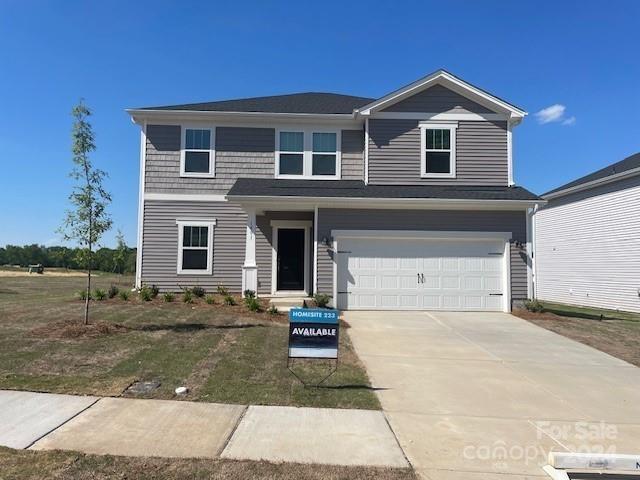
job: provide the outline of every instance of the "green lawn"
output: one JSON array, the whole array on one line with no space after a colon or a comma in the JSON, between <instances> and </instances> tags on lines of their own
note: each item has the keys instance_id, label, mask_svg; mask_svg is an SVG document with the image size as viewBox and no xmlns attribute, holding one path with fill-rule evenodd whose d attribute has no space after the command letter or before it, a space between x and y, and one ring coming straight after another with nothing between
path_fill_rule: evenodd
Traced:
<instances>
[{"instance_id":1,"label":"green lawn","mask_svg":"<svg viewBox=\"0 0 640 480\"><path fill-rule=\"evenodd\" d=\"M349 467L309 465L286 463L275 464L266 462L225 460L141 458L87 455L74 452L65 452L57 451L47 452L16 450L0 447L0 479L33 480L39 479L90 480L122 479L133 480L151 480L155 479L180 480L184 479L231 480L297 480L301 479L318 480L417 480L416 474L410 469L396 469L365 467Z\"/></svg>"},{"instance_id":2,"label":"green lawn","mask_svg":"<svg viewBox=\"0 0 640 480\"><path fill-rule=\"evenodd\" d=\"M304 388L286 368L287 329L285 316L272 317L266 313L252 314L242 306L229 307L220 304L208 305L200 300L194 305L183 304L178 296L174 303L165 303L159 298L151 302L143 302L133 294L128 302L118 299L92 302L92 326L88 331L80 327L84 304L74 296L82 288L85 278L61 276L3 276L0 272L0 388L111 396L132 395L124 392L134 381L159 381L161 386L145 397L170 399L176 386L186 385L190 390L186 400L230 403L380 409L379 402L371 389L364 369L353 351L348 335L341 335L339 370L320 388ZM298 362L295 367L298 374L309 380L319 379L329 366ZM101 274L94 279L96 286L105 289L117 282L122 289L130 289L132 279Z\"/></svg>"}]
</instances>

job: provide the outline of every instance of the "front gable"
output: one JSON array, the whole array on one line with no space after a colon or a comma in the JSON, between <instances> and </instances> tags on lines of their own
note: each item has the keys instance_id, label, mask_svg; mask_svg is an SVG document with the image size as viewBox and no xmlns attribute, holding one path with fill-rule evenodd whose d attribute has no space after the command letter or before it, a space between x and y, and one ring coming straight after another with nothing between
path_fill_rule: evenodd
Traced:
<instances>
[{"instance_id":1,"label":"front gable","mask_svg":"<svg viewBox=\"0 0 640 480\"><path fill-rule=\"evenodd\" d=\"M381 110L381 112L424 112L447 113L475 113L479 114L488 113L499 113L467 98L441 85L435 85L401 100Z\"/></svg>"},{"instance_id":2,"label":"front gable","mask_svg":"<svg viewBox=\"0 0 640 480\"><path fill-rule=\"evenodd\" d=\"M479 88L474 86L443 70L439 70L433 73L382 97L356 110L356 114L367 117L383 112L387 115L391 113L455 113L500 116L514 124L518 124L527 113L523 110Z\"/></svg>"}]
</instances>

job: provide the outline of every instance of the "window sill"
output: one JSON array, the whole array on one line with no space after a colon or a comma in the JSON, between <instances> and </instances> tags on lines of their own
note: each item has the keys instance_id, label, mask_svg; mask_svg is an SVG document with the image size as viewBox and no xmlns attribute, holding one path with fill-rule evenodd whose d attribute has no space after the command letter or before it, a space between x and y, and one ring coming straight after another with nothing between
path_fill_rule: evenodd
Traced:
<instances>
[{"instance_id":1,"label":"window sill","mask_svg":"<svg viewBox=\"0 0 640 480\"><path fill-rule=\"evenodd\" d=\"M421 174L421 178L430 179L455 179L457 175L453 174Z\"/></svg>"},{"instance_id":2,"label":"window sill","mask_svg":"<svg viewBox=\"0 0 640 480\"><path fill-rule=\"evenodd\" d=\"M213 274L211 270L178 270L177 273L179 275L187 275L185 276L194 275L209 275Z\"/></svg>"},{"instance_id":3,"label":"window sill","mask_svg":"<svg viewBox=\"0 0 640 480\"><path fill-rule=\"evenodd\" d=\"M197 173L181 172L179 177L186 178L215 178L215 173Z\"/></svg>"},{"instance_id":4,"label":"window sill","mask_svg":"<svg viewBox=\"0 0 640 480\"><path fill-rule=\"evenodd\" d=\"M339 180L341 179L339 175L314 175L310 176L300 175L275 175L275 179L288 179L311 180Z\"/></svg>"}]
</instances>

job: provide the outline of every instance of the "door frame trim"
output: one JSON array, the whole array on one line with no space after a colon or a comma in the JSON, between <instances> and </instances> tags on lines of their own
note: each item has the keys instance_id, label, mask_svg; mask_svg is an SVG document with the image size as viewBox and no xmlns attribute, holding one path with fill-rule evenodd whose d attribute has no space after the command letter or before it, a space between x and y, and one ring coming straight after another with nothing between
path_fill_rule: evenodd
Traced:
<instances>
[{"instance_id":1,"label":"door frame trim","mask_svg":"<svg viewBox=\"0 0 640 480\"><path fill-rule=\"evenodd\" d=\"M298 296L302 295L309 296L310 288L309 282L310 264L309 255L310 257L310 232L313 222L305 220L272 220L270 224L272 228L272 271L271 294L277 296L290 296L294 295ZM281 229L304 229L304 290L287 291L277 290L277 266L278 244L278 231Z\"/></svg>"},{"instance_id":2,"label":"door frame trim","mask_svg":"<svg viewBox=\"0 0 640 480\"><path fill-rule=\"evenodd\" d=\"M332 230L331 234L333 238L333 248L335 260L333 264L333 293L332 306L338 308L337 286L338 266L338 243L339 239L351 238L404 239L445 240L469 241L478 240L498 240L504 242L503 261L503 312L511 313L511 244L512 232L468 231L423 231L409 230L405 231L399 230Z\"/></svg>"}]
</instances>

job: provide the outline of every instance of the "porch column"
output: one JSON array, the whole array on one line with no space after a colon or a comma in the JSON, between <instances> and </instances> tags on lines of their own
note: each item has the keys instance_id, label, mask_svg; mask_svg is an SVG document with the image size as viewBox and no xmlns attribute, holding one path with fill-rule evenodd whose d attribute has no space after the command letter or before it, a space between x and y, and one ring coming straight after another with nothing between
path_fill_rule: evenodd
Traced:
<instances>
[{"instance_id":1,"label":"porch column","mask_svg":"<svg viewBox=\"0 0 640 480\"><path fill-rule=\"evenodd\" d=\"M256 214L255 209L246 209L247 216L246 235L245 258L242 270L242 289L243 295L246 290L252 290L257 293L258 285L257 276L256 253Z\"/></svg>"}]
</instances>

